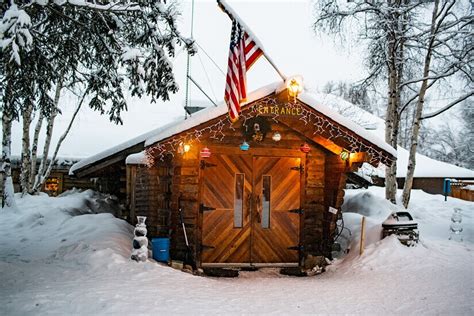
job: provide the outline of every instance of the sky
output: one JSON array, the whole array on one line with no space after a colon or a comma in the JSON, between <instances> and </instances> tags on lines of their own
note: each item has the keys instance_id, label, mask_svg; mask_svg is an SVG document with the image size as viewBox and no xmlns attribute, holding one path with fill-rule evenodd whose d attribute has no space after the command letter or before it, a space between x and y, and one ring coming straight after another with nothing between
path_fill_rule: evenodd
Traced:
<instances>
[{"instance_id":1,"label":"sky","mask_svg":"<svg viewBox=\"0 0 474 316\"><path fill-rule=\"evenodd\" d=\"M303 75L306 89L315 90L320 89L328 81L342 80L355 81L362 78L364 74L363 61L357 46L352 43L336 43L329 37L315 34L311 26L314 19L312 1L296 0L277 1L263 0L246 1L236 0L227 1L264 46L265 52L286 76ZM186 53L180 50L173 61L175 76L181 90L168 101L151 104L148 98L139 99L128 96L128 112L123 113L123 125L115 125L109 121L107 117L86 108L81 109L70 133L60 149L59 156L80 158L92 155L165 124L184 115L184 107L186 80ZM198 44L199 53L191 58L191 75L213 100L220 102L223 98L225 77L231 28L231 21L218 7L215 1L203 1L195 0L193 37ZM252 91L270 83L281 80L278 74L264 58L260 58L247 73L248 90ZM53 145L65 129L77 101L72 96L65 96L62 100L63 113L58 119L54 130ZM181 1L179 5L182 13L177 22L183 35L190 36L192 1ZM13 126L12 155L21 154L21 125L17 122ZM190 105L207 102L206 97L190 82ZM206 56L210 55L218 67Z\"/></svg>"}]
</instances>

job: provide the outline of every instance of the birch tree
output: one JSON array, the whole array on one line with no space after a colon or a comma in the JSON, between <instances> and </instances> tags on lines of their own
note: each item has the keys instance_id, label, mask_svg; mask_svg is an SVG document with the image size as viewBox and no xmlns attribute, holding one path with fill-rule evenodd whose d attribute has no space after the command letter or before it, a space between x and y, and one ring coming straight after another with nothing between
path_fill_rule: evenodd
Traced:
<instances>
[{"instance_id":1,"label":"birch tree","mask_svg":"<svg viewBox=\"0 0 474 316\"><path fill-rule=\"evenodd\" d=\"M409 60L409 55L405 52L407 37L412 36L409 25L413 19L413 12L421 4L417 3L413 4L406 0L342 1L323 0L316 3L316 20L313 26L316 32L334 33L345 36L352 36L349 40L360 40L367 45L366 65L369 73L360 85L372 85L376 82L382 80L386 82L387 98L385 120L385 141L396 149L397 145L402 91L401 81L406 77L405 63ZM391 165L386 167L386 198L395 204L396 187L396 161Z\"/></svg>"},{"instance_id":2,"label":"birch tree","mask_svg":"<svg viewBox=\"0 0 474 316\"><path fill-rule=\"evenodd\" d=\"M318 1L319 14L314 25L315 29L339 33L343 30L343 26L351 22L351 28L355 29L354 25L359 27L356 36L368 45L367 63L369 74L362 84L373 84L378 80L387 80L387 106L385 120L385 141L396 148L399 137L401 116L413 126L404 126L404 139L409 138L410 150L410 159L403 195L404 205L407 206L415 167L415 158L420 122L440 113L422 114L428 90L438 88L450 78L459 74L468 82L465 94L460 95L438 112L445 111L472 96L472 17L468 1L433 1L395 0L349 1ZM396 187L396 164L386 167L386 198L395 203Z\"/></svg>"},{"instance_id":3,"label":"birch tree","mask_svg":"<svg viewBox=\"0 0 474 316\"><path fill-rule=\"evenodd\" d=\"M417 39L417 50L422 51L424 56L422 72L420 78L410 80L402 85L409 85L418 84L418 90L416 94L416 109L411 134L411 139L409 151L409 158L406 177L402 195L404 208L407 208L409 203L416 163L416 157L421 121L438 115L474 95L474 87L472 75L474 66L472 36L472 26L474 19L469 7L457 6L458 1L443 1L435 0L433 6L430 22L427 29L421 28L420 35ZM424 105L428 90L444 79L455 76L457 73L468 79L465 93L459 96L436 112L423 115Z\"/></svg>"},{"instance_id":4,"label":"birch tree","mask_svg":"<svg viewBox=\"0 0 474 316\"><path fill-rule=\"evenodd\" d=\"M46 178L55 159L48 159L56 115L61 114L61 97L66 89L74 91L87 92L87 97L81 102L102 114L107 114L112 122L122 124L121 112L127 108L124 96L128 88L133 96L151 95L152 101L169 100L169 94L177 91L178 87L173 76L172 65L168 58L175 56L176 45L182 45L193 53L193 43L180 34L175 24L178 13L175 6L164 1L120 1L106 0L98 2L91 0L63 1L22 1L17 4L12 0L9 4L2 6L2 19L0 27L1 51L2 125L4 137L0 170L5 173L7 180L10 176L10 156L11 122L22 117L24 123L21 184L25 192L33 192L39 189ZM46 126L46 144L42 151L40 167L36 169L40 131ZM29 138L29 130L33 115L38 118L34 129L33 142Z\"/></svg>"}]
</instances>

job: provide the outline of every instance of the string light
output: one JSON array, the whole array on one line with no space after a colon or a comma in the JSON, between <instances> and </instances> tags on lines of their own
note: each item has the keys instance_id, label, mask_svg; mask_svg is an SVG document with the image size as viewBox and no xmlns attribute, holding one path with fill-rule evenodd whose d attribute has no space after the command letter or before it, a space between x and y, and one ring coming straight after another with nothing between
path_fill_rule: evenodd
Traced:
<instances>
[{"instance_id":1,"label":"string light","mask_svg":"<svg viewBox=\"0 0 474 316\"><path fill-rule=\"evenodd\" d=\"M383 150L379 149L374 145L361 137L354 136L354 132L342 126L320 113L306 108L298 99L296 103L289 102L283 103L272 95L261 99L245 107L240 115L240 119L243 125L247 127L247 120L259 116L266 116L271 118L275 123L279 123L279 119L287 113L298 113L294 116L298 118L305 126L309 124L313 127L313 135L320 135L336 143L344 142L347 146L342 146L348 153L365 152L369 155L369 163L373 164L380 162L386 165L390 165L394 160L394 158L384 154ZM163 161L168 154L174 157L174 152L176 152L180 143L187 144L191 146L196 142L200 143L204 136L221 142L225 137L224 129L230 129L235 132L235 127L226 115L216 121L212 124L201 128L198 127L184 131L164 141L156 143L145 150L147 166L150 167L154 165L157 159Z\"/></svg>"}]
</instances>

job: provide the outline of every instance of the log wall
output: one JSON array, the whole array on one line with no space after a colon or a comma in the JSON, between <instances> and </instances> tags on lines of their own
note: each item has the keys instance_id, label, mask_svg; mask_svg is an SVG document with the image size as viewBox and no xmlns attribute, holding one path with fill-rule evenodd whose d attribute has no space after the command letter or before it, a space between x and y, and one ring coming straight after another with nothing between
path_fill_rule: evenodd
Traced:
<instances>
[{"instance_id":1,"label":"log wall","mask_svg":"<svg viewBox=\"0 0 474 316\"><path fill-rule=\"evenodd\" d=\"M149 168L143 165L131 165L127 166L127 177L129 185L127 187L128 204L130 211L130 218L129 222L134 226L137 222L136 216L147 216L146 222L148 231L148 237L168 237L170 228L170 218L172 169L166 164L162 164L153 168Z\"/></svg>"},{"instance_id":2,"label":"log wall","mask_svg":"<svg viewBox=\"0 0 474 316\"><path fill-rule=\"evenodd\" d=\"M344 175L345 165L338 156L328 151L320 145L310 141L311 150L302 161L304 166L302 189L302 206L305 212L301 220L301 230L300 243L303 248L301 255L302 261L308 255L329 256L334 236L336 216L327 211L329 205L339 209L343 199L345 179ZM171 195L169 228L171 240L171 258L179 260L183 260L186 248L183 231L180 223L178 210L180 206L184 213L184 220L190 245L199 264L201 250L199 246L201 236L200 225L201 221L199 209L200 193L200 168L199 151L202 146L192 146L191 151L183 155L174 155L171 165ZM278 143L268 142L253 144L249 153L266 154L278 153L279 149L302 154L299 150L302 143L307 140L303 136L286 126L273 124L272 131L279 131L286 139ZM242 153L238 148L242 138L238 129L234 131L226 131L225 141L206 139L205 143L210 149L219 147L219 151L226 150L231 154ZM142 197L136 196L137 200L146 201L145 196L149 194L156 194L160 191L150 181L150 175L157 170L149 169L147 182L144 188L155 188L153 192L146 193L146 189L142 189ZM148 225L157 226L157 221L153 215L147 221Z\"/></svg>"}]
</instances>

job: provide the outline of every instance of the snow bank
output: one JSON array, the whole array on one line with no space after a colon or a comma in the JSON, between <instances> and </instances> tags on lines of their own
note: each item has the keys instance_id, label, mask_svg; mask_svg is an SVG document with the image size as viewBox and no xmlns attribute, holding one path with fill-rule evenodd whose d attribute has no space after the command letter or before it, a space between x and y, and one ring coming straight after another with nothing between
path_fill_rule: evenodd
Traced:
<instances>
[{"instance_id":1,"label":"snow bank","mask_svg":"<svg viewBox=\"0 0 474 316\"><path fill-rule=\"evenodd\" d=\"M366 238L365 245L371 245L381 240L382 234L382 230L381 223L392 213L401 208L391 203L370 190L360 189L362 190L346 190L346 194L344 199L344 203L341 209L343 213L344 227L337 241L341 244L341 251L334 256L340 257L352 249L351 254L358 254L362 217L366 216Z\"/></svg>"},{"instance_id":2,"label":"snow bank","mask_svg":"<svg viewBox=\"0 0 474 316\"><path fill-rule=\"evenodd\" d=\"M402 191L398 189L397 200L397 206L384 199L385 188L379 187L371 187L367 189L347 190L342 208L345 229L342 232L338 240L341 245L342 249L336 256L340 257L349 249L357 249L346 259L354 257L354 253L358 254L362 216L366 216L366 246L372 245L380 241L382 229L381 225L391 213L404 210L401 198ZM474 243L474 203L449 197L447 202L443 201L445 196L428 194L421 190L412 190L412 198L408 210L418 224L418 229L420 233L420 240L423 244L427 240L434 239L447 241L450 235L451 217L455 208L460 209L463 216L463 239L470 243Z\"/></svg>"},{"instance_id":3,"label":"snow bank","mask_svg":"<svg viewBox=\"0 0 474 316\"><path fill-rule=\"evenodd\" d=\"M132 230L127 223L114 217L113 213L117 213L121 210L115 199L111 196L99 194L90 190L82 192L67 193L61 197L53 198L43 194L39 196L27 196L17 200L17 209L8 209L0 215L0 230L3 234L0 244L0 249L8 247L10 243L20 242L7 259L8 262L15 262L15 258L20 256L25 260L71 258L75 257L87 260L90 256L84 256L85 252L103 251L128 256L130 245L129 236Z\"/></svg>"},{"instance_id":4,"label":"snow bank","mask_svg":"<svg viewBox=\"0 0 474 316\"><path fill-rule=\"evenodd\" d=\"M131 226L107 213L97 214L96 206L113 208L113 202L90 191L82 192L69 192L61 197L35 196L17 199L19 211L9 210L0 212L0 315L31 315L164 314L375 314L472 314L474 307L471 296L474 282L472 263L474 250L472 236L472 221L473 203L450 198L442 204L442 196L434 196L417 191L413 193L414 206L412 212L420 224L421 240L417 247L404 247L393 237L377 241L368 241L364 255L358 257L358 251L353 251L329 267L327 272L316 277L300 278L281 276L276 269L263 269L256 272L242 272L237 279L221 279L196 277L153 262L137 263L129 260L133 235ZM383 200L384 188L371 188L367 190L347 190L343 216L355 235L362 215L349 212L354 210L367 215L370 223L380 222L384 214L380 209L388 206ZM443 234L448 231L453 207L461 207L465 216L465 243L449 241Z\"/></svg>"}]
</instances>

